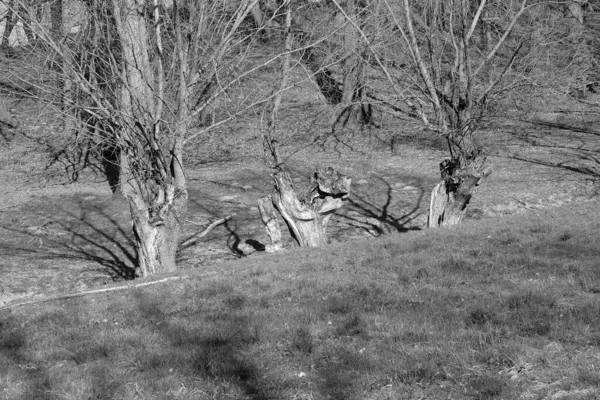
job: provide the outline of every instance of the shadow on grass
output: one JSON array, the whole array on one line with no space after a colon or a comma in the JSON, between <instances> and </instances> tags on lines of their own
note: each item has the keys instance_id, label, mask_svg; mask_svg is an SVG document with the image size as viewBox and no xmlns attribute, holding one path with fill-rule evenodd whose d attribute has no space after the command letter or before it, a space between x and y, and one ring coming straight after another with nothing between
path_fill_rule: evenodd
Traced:
<instances>
[{"instance_id":1,"label":"shadow on grass","mask_svg":"<svg viewBox=\"0 0 600 400\"><path fill-rule=\"evenodd\" d=\"M26 330L22 326L17 319L9 316L10 317L0 319L0 360L5 360L0 362L0 376L7 377L7 383L10 383L9 377L15 379L15 373L19 375L20 380L25 382L25 389L20 388L22 394L21 398L45 400L55 398L50 394L51 385L50 378L47 373L46 369L32 363L27 355L26 346L27 348ZM15 372L15 367L19 369Z\"/></svg>"},{"instance_id":2,"label":"shadow on grass","mask_svg":"<svg viewBox=\"0 0 600 400\"><path fill-rule=\"evenodd\" d=\"M117 345L113 342L97 343L94 337L71 332L63 337L62 344L63 348L44 353L44 357L40 359L40 349L33 339L42 330L52 330L54 334L65 334L64 329L72 328L74 324L81 324L77 313L60 311L38 315L31 322L11 316L0 318L0 376L7 378L2 382L5 386L4 393L10 398L45 400L56 399L56 393L61 391L65 384L69 387L79 384L75 392L87 399L104 399L115 398L123 384L108 365L107 361L116 351ZM89 365L85 373L91 378L86 382L76 380L81 376L70 376L75 382L52 370L58 361L60 365L72 362L79 366ZM29 323L33 324L28 329L24 326Z\"/></svg>"},{"instance_id":3,"label":"shadow on grass","mask_svg":"<svg viewBox=\"0 0 600 400\"><path fill-rule=\"evenodd\" d=\"M248 399L259 400L280 398L266 382L259 368L246 353L249 347L261 341L259 325L255 323L244 313L245 297L237 295L227 298L225 304L229 311L206 318L202 325L183 325L178 321L170 319L169 314L163 311L161 301L154 296L141 292L136 295L141 318L151 322L150 329L156 332L169 343L170 347L162 350L159 354L149 354L145 360L141 360L145 371L154 369L158 376L166 370L172 369L183 375L191 377L199 377L218 382L228 382L238 387Z\"/></svg>"}]
</instances>

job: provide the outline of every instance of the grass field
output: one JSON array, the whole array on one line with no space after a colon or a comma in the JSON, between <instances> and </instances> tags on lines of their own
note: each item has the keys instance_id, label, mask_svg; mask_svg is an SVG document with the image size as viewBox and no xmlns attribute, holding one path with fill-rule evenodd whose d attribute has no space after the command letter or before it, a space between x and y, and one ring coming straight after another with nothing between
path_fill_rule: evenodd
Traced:
<instances>
[{"instance_id":1,"label":"grass field","mask_svg":"<svg viewBox=\"0 0 600 400\"><path fill-rule=\"evenodd\" d=\"M595 399L600 398L600 221L595 217L600 203L593 201L504 217L471 221L454 230L417 231L331 245L318 250L293 249L277 255L259 255L182 272L181 279L137 289L0 310L0 399L502 399Z\"/></svg>"}]
</instances>

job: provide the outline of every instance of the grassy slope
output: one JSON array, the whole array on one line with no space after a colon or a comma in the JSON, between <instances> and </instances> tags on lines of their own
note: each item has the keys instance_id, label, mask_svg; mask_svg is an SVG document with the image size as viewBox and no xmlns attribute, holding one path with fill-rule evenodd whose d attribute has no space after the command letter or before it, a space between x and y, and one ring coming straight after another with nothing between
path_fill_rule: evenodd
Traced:
<instances>
[{"instance_id":1,"label":"grassy slope","mask_svg":"<svg viewBox=\"0 0 600 400\"><path fill-rule=\"evenodd\" d=\"M600 392L600 223L595 217L599 202L587 202L556 209L470 222L455 230L421 231L329 246L318 250L296 249L277 255L259 255L190 272L188 279L140 289L5 310L0 313L0 399L408 399L597 399Z\"/></svg>"}]
</instances>

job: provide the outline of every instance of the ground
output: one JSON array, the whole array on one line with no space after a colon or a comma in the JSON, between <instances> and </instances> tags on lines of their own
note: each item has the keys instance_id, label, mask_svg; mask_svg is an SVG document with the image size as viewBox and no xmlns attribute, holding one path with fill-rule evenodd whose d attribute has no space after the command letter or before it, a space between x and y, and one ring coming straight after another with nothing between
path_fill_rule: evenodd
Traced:
<instances>
[{"instance_id":1,"label":"ground","mask_svg":"<svg viewBox=\"0 0 600 400\"><path fill-rule=\"evenodd\" d=\"M0 175L5 186L0 209L0 241L2 245L0 305L53 294L97 288L109 282L126 278L135 264L127 204L119 193L113 194L101 174L84 173L77 182L71 182L59 163L47 167L50 160L48 144L60 142L59 137L42 120L28 117L24 104L20 110L24 122L19 130L4 131ZM352 178L352 192L347 204L333 218L329 231L331 242L342 242L357 238L368 240L385 233L422 229L426 224L430 193L438 180L438 164L446 155L440 144L420 136L388 129L347 130L335 136L317 140L305 133L290 136L282 149L297 184L301 188L307 185L309 176L316 166L330 166ZM207 236L182 247L178 257L181 268L194 268L243 256L252 246L258 248L268 240L258 212L257 200L272 191L272 180L256 146L242 129L239 137L191 150L187 154L190 205L182 241L201 231L211 221L232 215L230 222L216 228ZM551 134L555 143L572 143L575 133L567 129L535 124L535 119L514 122L499 117L486 121L478 137L490 148L489 162L495 171L477 191L467 214L467 219L491 218L593 199L597 196L596 176L543 164L557 165L565 155L558 146L535 145ZM589 133L581 133L579 139L593 141ZM285 246L295 246L288 234Z\"/></svg>"}]
</instances>

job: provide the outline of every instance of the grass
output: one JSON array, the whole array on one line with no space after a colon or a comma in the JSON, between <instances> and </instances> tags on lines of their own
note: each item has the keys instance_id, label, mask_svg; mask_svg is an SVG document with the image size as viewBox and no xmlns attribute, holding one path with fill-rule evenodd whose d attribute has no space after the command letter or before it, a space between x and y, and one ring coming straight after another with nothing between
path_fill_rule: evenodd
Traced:
<instances>
[{"instance_id":1,"label":"grass","mask_svg":"<svg viewBox=\"0 0 600 400\"><path fill-rule=\"evenodd\" d=\"M207 269L188 271L189 279L123 292L24 307L0 313L0 399L444 399L596 399L600 393L600 224L593 218L599 205L596 201L543 212L467 222L458 229L415 232L315 249L297 249L274 255L257 255L218 266L219 274L206 274Z\"/></svg>"}]
</instances>

